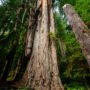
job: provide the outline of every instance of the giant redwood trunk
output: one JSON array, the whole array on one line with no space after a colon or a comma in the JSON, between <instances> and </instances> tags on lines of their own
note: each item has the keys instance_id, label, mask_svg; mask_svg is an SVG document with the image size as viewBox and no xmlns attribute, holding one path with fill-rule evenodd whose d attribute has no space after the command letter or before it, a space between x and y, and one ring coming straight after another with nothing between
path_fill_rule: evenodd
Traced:
<instances>
[{"instance_id":1,"label":"giant redwood trunk","mask_svg":"<svg viewBox=\"0 0 90 90\"><path fill-rule=\"evenodd\" d=\"M63 87L60 80L59 75L57 61L56 51L55 47L55 43L52 37L48 36L50 35L50 32L55 33L54 20L53 16L52 1L50 0L38 0L37 5L37 6L39 10L37 25L36 32L35 30L35 35L34 39L32 52L29 63L28 64L25 72L23 76L21 81L19 81L18 85L22 87L25 86L23 87L31 88L31 90L63 90Z\"/></svg>"},{"instance_id":2,"label":"giant redwood trunk","mask_svg":"<svg viewBox=\"0 0 90 90\"><path fill-rule=\"evenodd\" d=\"M66 4L66 6L65 4L63 8L65 13L72 28L74 33L75 33L75 35L80 44L82 51L83 52L85 57L86 57L86 59L90 67L90 32L88 28L80 18L79 16L74 9L70 4Z\"/></svg>"}]
</instances>

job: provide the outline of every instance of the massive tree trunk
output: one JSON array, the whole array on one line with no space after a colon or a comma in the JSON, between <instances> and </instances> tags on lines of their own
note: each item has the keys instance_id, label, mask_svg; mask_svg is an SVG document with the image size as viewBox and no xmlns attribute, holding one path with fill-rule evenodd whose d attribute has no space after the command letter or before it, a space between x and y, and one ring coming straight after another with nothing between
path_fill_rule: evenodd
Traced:
<instances>
[{"instance_id":1,"label":"massive tree trunk","mask_svg":"<svg viewBox=\"0 0 90 90\"><path fill-rule=\"evenodd\" d=\"M30 58L30 60L28 64L25 72L23 76L21 81L17 84L20 84L18 85L22 87L24 86L28 88L31 88L31 90L63 90L63 87L60 80L59 75L57 61L55 45L55 43L53 39L54 38L49 37L49 33L51 32L55 33L54 22L52 6L51 2L53 1L49 0L38 0L37 6L39 10L37 26L35 33L34 41L33 45L32 54Z\"/></svg>"},{"instance_id":2,"label":"massive tree trunk","mask_svg":"<svg viewBox=\"0 0 90 90\"><path fill-rule=\"evenodd\" d=\"M76 13L74 9L70 4L66 4L66 6L65 4L63 8L65 13L72 28L74 33L75 33L75 35L80 44L82 51L83 52L85 57L86 57L86 59L90 67L90 30L88 28L80 18L78 14Z\"/></svg>"}]
</instances>

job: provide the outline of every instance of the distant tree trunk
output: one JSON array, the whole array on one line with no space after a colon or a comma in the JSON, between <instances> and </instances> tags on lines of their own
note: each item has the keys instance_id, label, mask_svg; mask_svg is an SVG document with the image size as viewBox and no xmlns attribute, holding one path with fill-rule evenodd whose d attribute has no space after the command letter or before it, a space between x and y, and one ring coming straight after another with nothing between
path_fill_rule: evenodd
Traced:
<instances>
[{"instance_id":1,"label":"distant tree trunk","mask_svg":"<svg viewBox=\"0 0 90 90\"><path fill-rule=\"evenodd\" d=\"M15 43L15 45L13 45L12 49L10 51L6 56L6 63L4 69L2 73L2 75L0 79L1 81L5 82L8 76L9 71L10 73L10 68L12 64L12 60L14 57L14 55L16 51L16 44L18 43Z\"/></svg>"},{"instance_id":2,"label":"distant tree trunk","mask_svg":"<svg viewBox=\"0 0 90 90\"><path fill-rule=\"evenodd\" d=\"M65 43L62 39L58 39L60 40L58 41L60 46L61 52L62 59L64 57L65 57L66 52L66 48Z\"/></svg>"},{"instance_id":3,"label":"distant tree trunk","mask_svg":"<svg viewBox=\"0 0 90 90\"><path fill-rule=\"evenodd\" d=\"M31 54L30 60L28 64L25 72L22 78L22 79L19 83L15 83L22 87L24 86L28 88L31 88L31 90L64 90L60 80L59 75L57 61L56 51L55 47L55 43L53 39L54 38L49 38L49 33L51 32L55 33L54 22L52 6L50 5L52 5L51 0L38 0L37 5L37 7L40 6L39 10L37 26L35 33L34 42L32 52L32 56Z\"/></svg>"},{"instance_id":4,"label":"distant tree trunk","mask_svg":"<svg viewBox=\"0 0 90 90\"><path fill-rule=\"evenodd\" d=\"M62 85L60 85L61 83L60 79L58 75L58 69L57 58L55 44L55 40L54 42L53 38L50 37L50 46L51 52L50 50L51 56L51 63L50 61L51 67L51 75L52 73L51 81L52 79L51 84L51 90L63 90L63 89ZM49 10L50 14L50 33L55 33L55 28L54 21L53 10L51 6L50 8L50 12ZM60 86L62 87L60 89L59 85Z\"/></svg>"},{"instance_id":5,"label":"distant tree trunk","mask_svg":"<svg viewBox=\"0 0 90 90\"><path fill-rule=\"evenodd\" d=\"M84 76L84 81L86 89L89 90L89 88L90 90L89 85L85 77Z\"/></svg>"},{"instance_id":6,"label":"distant tree trunk","mask_svg":"<svg viewBox=\"0 0 90 90\"><path fill-rule=\"evenodd\" d=\"M83 52L85 57L86 57L86 59L90 67L90 30L88 28L80 18L78 14L76 13L74 9L70 4L66 4L66 6L65 4L63 8L65 13L72 28L74 33L75 33L75 35L80 44L82 51Z\"/></svg>"}]
</instances>

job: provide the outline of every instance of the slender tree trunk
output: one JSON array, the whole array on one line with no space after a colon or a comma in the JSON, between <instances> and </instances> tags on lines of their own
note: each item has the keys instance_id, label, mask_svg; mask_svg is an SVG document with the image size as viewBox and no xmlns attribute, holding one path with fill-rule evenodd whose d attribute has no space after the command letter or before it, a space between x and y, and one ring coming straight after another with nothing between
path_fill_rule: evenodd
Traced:
<instances>
[{"instance_id":1,"label":"slender tree trunk","mask_svg":"<svg viewBox=\"0 0 90 90\"><path fill-rule=\"evenodd\" d=\"M62 39L58 39L60 40L58 41L60 46L61 52L62 57L65 57L66 49L65 43Z\"/></svg>"},{"instance_id":2,"label":"slender tree trunk","mask_svg":"<svg viewBox=\"0 0 90 90\"><path fill-rule=\"evenodd\" d=\"M89 90L90 89L86 79L84 76L84 81L86 89Z\"/></svg>"},{"instance_id":3,"label":"slender tree trunk","mask_svg":"<svg viewBox=\"0 0 90 90\"><path fill-rule=\"evenodd\" d=\"M51 49L51 52L50 53L51 53L51 62L50 63L51 63L51 75L53 76L51 77L51 90L63 90L63 86L61 85L61 82L60 79L58 75L60 73L58 72L57 55L56 55L55 41L53 40L53 38L50 38L50 49ZM52 6L50 6L50 11L49 12L50 12L50 31L51 33L55 33L54 16L53 16L53 9ZM50 0L49 0L50 1ZM52 5L52 4L51 5Z\"/></svg>"},{"instance_id":4,"label":"slender tree trunk","mask_svg":"<svg viewBox=\"0 0 90 90\"><path fill-rule=\"evenodd\" d=\"M32 22L33 24L32 20L33 22L33 16L31 15L29 17L28 29L27 30L25 43L25 57L28 57L26 58L30 57L31 51L33 44L34 31L32 28ZM31 14L31 10L30 13Z\"/></svg>"},{"instance_id":5,"label":"slender tree trunk","mask_svg":"<svg viewBox=\"0 0 90 90\"><path fill-rule=\"evenodd\" d=\"M28 13L29 16L28 20L27 24L28 22L28 25L26 31L26 35L24 41L25 39L24 44L25 42L24 52L19 63L19 69L16 69L16 73L17 72L15 76L14 81L20 80L22 78L22 74L20 74L20 72L24 72L28 63L29 60L32 52L33 43L34 39L33 41L34 37L34 35L37 24L36 22L37 18L37 17L34 16L34 12L36 11L36 3L37 1L30 0L26 0L26 4L27 8L26 6L22 19L22 24L24 20L24 18L26 13ZM34 8L30 8L28 9L28 7L31 3L33 7ZM28 12L26 11L28 10Z\"/></svg>"},{"instance_id":6,"label":"slender tree trunk","mask_svg":"<svg viewBox=\"0 0 90 90\"><path fill-rule=\"evenodd\" d=\"M38 17L37 28L35 32L34 42L32 52L32 56L31 54L30 60L28 64L25 72L23 76L21 82L20 80L19 85L24 86L28 88L31 88L31 90L64 90L60 80L59 75L57 61L56 53L55 44L54 40L51 38L49 38L49 33L51 32L55 32L54 24L53 11L51 7L51 2L53 1L47 0L38 0L38 5L36 6L42 6L39 9L39 13Z\"/></svg>"},{"instance_id":7,"label":"slender tree trunk","mask_svg":"<svg viewBox=\"0 0 90 90\"><path fill-rule=\"evenodd\" d=\"M10 71L10 68L12 64L12 60L14 57L14 55L16 51L16 45L17 44L13 45L12 49L10 51L6 56L6 62L2 75L0 79L1 79L1 81L5 82L7 78ZM12 52L12 53L11 54L11 52Z\"/></svg>"},{"instance_id":8,"label":"slender tree trunk","mask_svg":"<svg viewBox=\"0 0 90 90\"><path fill-rule=\"evenodd\" d=\"M84 53L84 57L85 56L87 61L90 67L90 30L88 28L80 18L79 16L74 9L70 4L66 4L66 6L65 4L63 8L65 13L72 28L74 33L75 33L75 35L80 44L82 51Z\"/></svg>"}]
</instances>

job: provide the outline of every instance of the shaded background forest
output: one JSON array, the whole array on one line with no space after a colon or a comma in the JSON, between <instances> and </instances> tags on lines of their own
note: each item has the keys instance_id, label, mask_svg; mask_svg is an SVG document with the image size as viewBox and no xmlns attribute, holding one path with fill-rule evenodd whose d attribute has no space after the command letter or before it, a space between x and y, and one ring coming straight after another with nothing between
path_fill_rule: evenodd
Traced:
<instances>
[{"instance_id":1,"label":"shaded background forest","mask_svg":"<svg viewBox=\"0 0 90 90\"><path fill-rule=\"evenodd\" d=\"M82 53L80 46L75 37L65 15L64 14L62 7L65 3L69 3L74 6L74 7L82 19L89 28L90 28L90 0L54 0L53 4L54 10L54 15L55 21L56 31L55 35L53 32L52 37L55 39L56 43L57 53L58 59L58 63L60 74L61 79L64 86L66 90L89 90L90 88L90 84L89 86L90 80L90 69ZM33 11L33 4L35 1L36 0L31 0L32 3L30 5L24 0L1 0L0 11L0 80L5 81L14 81L20 79L25 69L26 63L28 62L26 59L26 62L22 59L24 51L25 37L28 26L29 13L26 13L30 10L32 10L34 14L35 11ZM37 18L36 16L33 17Z\"/></svg>"}]
</instances>

